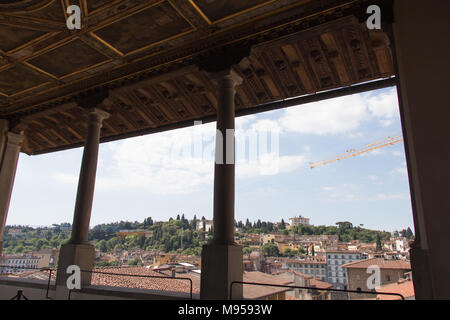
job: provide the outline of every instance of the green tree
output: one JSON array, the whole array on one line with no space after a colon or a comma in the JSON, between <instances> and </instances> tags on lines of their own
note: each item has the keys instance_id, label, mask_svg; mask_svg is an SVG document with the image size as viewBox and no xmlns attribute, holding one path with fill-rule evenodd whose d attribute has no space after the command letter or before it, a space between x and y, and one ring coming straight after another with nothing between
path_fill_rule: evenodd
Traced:
<instances>
[{"instance_id":1,"label":"green tree","mask_svg":"<svg viewBox=\"0 0 450 320\"><path fill-rule=\"evenodd\" d=\"M379 234L377 234L376 237L376 251L382 251L382 247L381 238Z\"/></svg>"},{"instance_id":2,"label":"green tree","mask_svg":"<svg viewBox=\"0 0 450 320\"><path fill-rule=\"evenodd\" d=\"M132 266L136 266L141 264L141 263L140 259L136 258L128 262L128 265Z\"/></svg>"},{"instance_id":3,"label":"green tree","mask_svg":"<svg viewBox=\"0 0 450 320\"><path fill-rule=\"evenodd\" d=\"M279 255L279 250L277 245L273 243L265 243L261 248L262 251L264 256L269 257L278 257Z\"/></svg>"}]
</instances>

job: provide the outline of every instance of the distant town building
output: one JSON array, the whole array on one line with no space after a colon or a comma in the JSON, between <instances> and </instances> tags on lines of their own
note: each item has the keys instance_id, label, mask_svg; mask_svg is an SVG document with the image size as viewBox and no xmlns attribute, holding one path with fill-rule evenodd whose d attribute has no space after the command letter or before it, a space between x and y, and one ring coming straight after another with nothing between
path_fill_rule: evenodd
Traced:
<instances>
[{"instance_id":1,"label":"distant town building","mask_svg":"<svg viewBox=\"0 0 450 320\"><path fill-rule=\"evenodd\" d=\"M38 257L31 255L6 255L3 259L2 263L2 267L0 267L0 274L23 273L29 271L33 269L38 269L40 260Z\"/></svg>"},{"instance_id":2,"label":"distant town building","mask_svg":"<svg viewBox=\"0 0 450 320\"><path fill-rule=\"evenodd\" d=\"M280 260L282 260L282 258L266 257L265 259L261 261L261 271L268 274L276 274L280 272L283 266L284 262Z\"/></svg>"},{"instance_id":3,"label":"distant town building","mask_svg":"<svg viewBox=\"0 0 450 320\"><path fill-rule=\"evenodd\" d=\"M325 281L327 280L327 264L325 259L293 259L287 260L285 264L283 265L283 269L286 269L319 279Z\"/></svg>"},{"instance_id":4,"label":"distant town building","mask_svg":"<svg viewBox=\"0 0 450 320\"><path fill-rule=\"evenodd\" d=\"M197 223L196 230L202 230L203 228L203 221L205 222L205 231L208 232L212 229L213 225L213 221L212 220L197 220Z\"/></svg>"},{"instance_id":5,"label":"distant town building","mask_svg":"<svg viewBox=\"0 0 450 320\"><path fill-rule=\"evenodd\" d=\"M348 279L347 270L342 265L361 260L363 258L362 254L358 251L329 250L326 250L325 252L327 268L327 282L333 285L334 289L341 289L348 290Z\"/></svg>"},{"instance_id":6,"label":"distant town building","mask_svg":"<svg viewBox=\"0 0 450 320\"><path fill-rule=\"evenodd\" d=\"M331 300L331 295L330 291L319 289L328 289L332 288L332 285L324 281L318 280L317 278L297 272L293 271L286 271L275 276L286 279L291 280L294 286L306 287L310 287L312 289L296 289L286 292L286 300Z\"/></svg>"},{"instance_id":7,"label":"distant town building","mask_svg":"<svg viewBox=\"0 0 450 320\"><path fill-rule=\"evenodd\" d=\"M8 233L8 235L15 237L18 236L24 236L26 233L21 230L23 229L19 228L9 228Z\"/></svg>"},{"instance_id":8,"label":"distant town building","mask_svg":"<svg viewBox=\"0 0 450 320\"><path fill-rule=\"evenodd\" d=\"M260 251L254 251L249 254L243 256L243 260L244 270L247 271L261 271L261 266L263 258L263 257Z\"/></svg>"},{"instance_id":9,"label":"distant town building","mask_svg":"<svg viewBox=\"0 0 450 320\"><path fill-rule=\"evenodd\" d=\"M57 265L59 250L57 249L43 249L37 252L33 252L32 255L33 256L37 257L39 260L38 268L44 268Z\"/></svg>"},{"instance_id":10,"label":"distant town building","mask_svg":"<svg viewBox=\"0 0 450 320\"><path fill-rule=\"evenodd\" d=\"M291 228L298 225L305 225L309 226L310 224L310 219L305 217L302 217L301 215L297 217L293 217L289 219L289 223Z\"/></svg>"},{"instance_id":11,"label":"distant town building","mask_svg":"<svg viewBox=\"0 0 450 320\"><path fill-rule=\"evenodd\" d=\"M138 236L142 236L148 238L152 237L153 231L149 230L143 230L138 229L134 230L118 230L120 231L116 233L119 238L123 238L127 236L133 236L131 235Z\"/></svg>"},{"instance_id":12,"label":"distant town building","mask_svg":"<svg viewBox=\"0 0 450 320\"><path fill-rule=\"evenodd\" d=\"M399 260L387 260L383 258L372 258L345 264L341 267L347 270L348 278L348 288L351 290L371 291L373 289L367 287L367 280L372 274L371 272L367 272L369 267L377 266L380 270L380 283L383 285L396 282L403 278L405 274L411 270L411 266L409 261ZM357 299L370 298L374 299L376 296L372 294L362 294L350 293L349 295L350 299Z\"/></svg>"},{"instance_id":13,"label":"distant town building","mask_svg":"<svg viewBox=\"0 0 450 320\"><path fill-rule=\"evenodd\" d=\"M172 264L177 262L177 255L175 254L161 254L153 256L152 266L155 267L161 266L164 265Z\"/></svg>"}]
</instances>

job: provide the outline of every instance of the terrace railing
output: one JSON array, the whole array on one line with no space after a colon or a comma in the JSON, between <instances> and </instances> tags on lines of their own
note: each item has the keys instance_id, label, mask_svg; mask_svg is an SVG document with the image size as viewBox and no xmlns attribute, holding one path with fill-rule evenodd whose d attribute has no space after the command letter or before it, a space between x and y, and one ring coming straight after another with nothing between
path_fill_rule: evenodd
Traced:
<instances>
[{"instance_id":1,"label":"terrace railing","mask_svg":"<svg viewBox=\"0 0 450 320\"><path fill-rule=\"evenodd\" d=\"M101 274L122 277L150 278L165 279L173 281L176 280L185 281L189 281L189 294L191 301L193 298L193 282L191 278L183 277L173 277L168 275L166 276L145 275L127 274L115 273L111 272L107 272L88 270L79 270L82 272L93 274ZM46 298L51 299L49 295L51 284L51 279L53 272L58 271L58 268L37 268L18 266L4 265L0 265L0 270L3 268L7 269L24 270L48 272L48 279L46 293ZM70 301L71 294L73 290L69 290L68 298Z\"/></svg>"}]
</instances>

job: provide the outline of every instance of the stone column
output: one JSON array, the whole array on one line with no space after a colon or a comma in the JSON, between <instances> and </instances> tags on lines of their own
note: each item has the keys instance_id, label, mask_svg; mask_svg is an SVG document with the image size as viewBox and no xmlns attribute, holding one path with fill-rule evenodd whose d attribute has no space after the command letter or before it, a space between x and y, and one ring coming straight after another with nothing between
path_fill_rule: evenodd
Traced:
<instances>
[{"instance_id":1,"label":"stone column","mask_svg":"<svg viewBox=\"0 0 450 320\"><path fill-rule=\"evenodd\" d=\"M410 251L414 285L416 299L450 299L450 278L448 274L450 263L450 252L447 247L450 242L450 166L450 128L449 123L450 117L448 81L450 66L450 44L448 39L450 5L449 1L427 0L394 1L394 17L395 21L393 25L397 74L399 82L398 91L410 184L415 231L415 240Z\"/></svg>"},{"instance_id":2,"label":"stone column","mask_svg":"<svg viewBox=\"0 0 450 320\"><path fill-rule=\"evenodd\" d=\"M79 266L81 270L92 270L95 253L94 247L88 241L88 233L94 194L98 155L100 136L100 132L103 120L109 117L108 113L102 110L94 108L89 110L88 125L87 133L83 155L79 179L75 208L71 237L68 243L62 246L59 257L57 284L65 286L67 277L66 270L69 265L75 265ZM82 273L81 281L81 285L90 285L91 273Z\"/></svg>"},{"instance_id":3,"label":"stone column","mask_svg":"<svg viewBox=\"0 0 450 320\"><path fill-rule=\"evenodd\" d=\"M230 299L230 285L232 281L243 281L242 247L236 244L234 240L235 220L234 221L235 177L234 133L235 125L235 86L240 84L242 80L233 70L214 73L212 77L216 88L218 102L216 148L216 158L214 178L214 214L213 219L214 235L212 243L203 246L202 254L201 299ZM233 285L233 299L242 299L242 285Z\"/></svg>"},{"instance_id":4,"label":"stone column","mask_svg":"<svg viewBox=\"0 0 450 320\"><path fill-rule=\"evenodd\" d=\"M1 159L0 160L0 256L1 256L3 241L3 234L8 212L14 181L21 146L24 136L21 134L10 132L0 133L4 135L3 144L3 150L0 150Z\"/></svg>"}]
</instances>

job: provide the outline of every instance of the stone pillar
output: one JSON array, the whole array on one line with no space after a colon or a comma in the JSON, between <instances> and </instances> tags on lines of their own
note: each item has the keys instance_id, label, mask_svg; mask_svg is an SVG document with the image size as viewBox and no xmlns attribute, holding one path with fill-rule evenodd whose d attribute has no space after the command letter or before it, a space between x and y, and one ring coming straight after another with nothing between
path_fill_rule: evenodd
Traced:
<instances>
[{"instance_id":1,"label":"stone pillar","mask_svg":"<svg viewBox=\"0 0 450 320\"><path fill-rule=\"evenodd\" d=\"M450 66L450 44L448 40L448 30L450 30L450 2L438 0L423 1L419 0L394 1L394 17L395 21L393 25L397 74L399 81L398 92L409 175L416 238L410 251L416 299L450 299L450 278L448 274L450 263L450 252L447 247L450 242L450 166L450 128L449 123L450 117L448 81Z\"/></svg>"},{"instance_id":2,"label":"stone pillar","mask_svg":"<svg viewBox=\"0 0 450 320\"><path fill-rule=\"evenodd\" d=\"M58 269L57 285L65 286L67 277L66 270L69 265L75 265L79 266L81 270L92 270L95 253L94 247L88 241L88 235L94 192L97 166L100 135L103 120L108 118L109 114L102 110L93 108L89 110L88 127L80 172L71 237L69 242L61 247L59 258ZM82 273L81 284L85 286L90 284L91 277L91 273Z\"/></svg>"},{"instance_id":3,"label":"stone pillar","mask_svg":"<svg viewBox=\"0 0 450 320\"><path fill-rule=\"evenodd\" d=\"M5 132L2 130L1 134L3 135L2 142L2 149L0 149L0 226L0 257L2 252L3 238L3 234L7 218L8 212L14 181L21 146L24 136L21 134L10 132Z\"/></svg>"},{"instance_id":4,"label":"stone pillar","mask_svg":"<svg viewBox=\"0 0 450 320\"><path fill-rule=\"evenodd\" d=\"M242 80L233 70L213 73L213 81L215 85L218 100L217 123L216 152L216 158L214 178L214 214L213 219L214 235L212 243L203 246L202 254L201 283L200 299L230 299L230 285L232 281L243 281L242 247L235 243L234 238L235 222L234 218L235 188L235 166L234 143L235 115L235 86L240 84ZM242 285L233 285L233 299L242 299Z\"/></svg>"}]
</instances>

